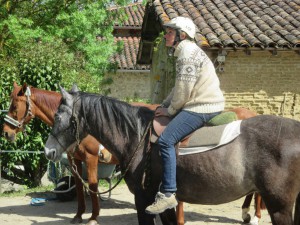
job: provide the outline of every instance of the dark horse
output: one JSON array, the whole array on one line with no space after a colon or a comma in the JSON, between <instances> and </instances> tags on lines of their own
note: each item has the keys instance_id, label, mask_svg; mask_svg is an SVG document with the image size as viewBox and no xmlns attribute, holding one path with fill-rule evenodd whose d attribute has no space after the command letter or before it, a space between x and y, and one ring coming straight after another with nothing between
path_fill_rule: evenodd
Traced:
<instances>
[{"instance_id":1,"label":"dark horse","mask_svg":"<svg viewBox=\"0 0 300 225\"><path fill-rule=\"evenodd\" d=\"M235 139L227 144L203 153L181 156L177 157L177 179L178 185L177 196L180 201L196 204L219 204L232 201L253 192L259 192L262 196L274 225L300 225L299 193L300 189L300 122L282 117L261 115L241 121L241 134ZM58 160L66 147L76 143L89 134L93 136L99 141L105 144L120 162L121 170L125 176L125 180L130 190L134 194L139 224L144 225L156 224L154 215L145 214L145 208L153 202L161 180L161 169L159 152L156 145L149 145L149 126L154 116L154 112L144 107L135 107L123 102L113 99L98 95L79 92L71 94L62 89L62 102L55 116L54 125L45 145L45 154L47 158L54 161ZM175 210L171 208L160 215L176 221ZM149 160L148 154L151 154L150 171L146 170ZM292 212L295 201L296 201L293 224ZM143 185L145 180L150 180L149 185ZM163 224L177 224L171 222Z\"/></svg>"}]
</instances>

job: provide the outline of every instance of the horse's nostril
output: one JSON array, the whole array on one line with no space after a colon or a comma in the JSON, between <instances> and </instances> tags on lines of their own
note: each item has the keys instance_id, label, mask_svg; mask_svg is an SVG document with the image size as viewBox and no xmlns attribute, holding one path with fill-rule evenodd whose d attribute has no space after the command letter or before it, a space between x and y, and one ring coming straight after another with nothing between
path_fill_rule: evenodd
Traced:
<instances>
[{"instance_id":1,"label":"horse's nostril","mask_svg":"<svg viewBox=\"0 0 300 225\"><path fill-rule=\"evenodd\" d=\"M52 159L56 158L55 157L55 151L54 150L50 153L52 153Z\"/></svg>"}]
</instances>

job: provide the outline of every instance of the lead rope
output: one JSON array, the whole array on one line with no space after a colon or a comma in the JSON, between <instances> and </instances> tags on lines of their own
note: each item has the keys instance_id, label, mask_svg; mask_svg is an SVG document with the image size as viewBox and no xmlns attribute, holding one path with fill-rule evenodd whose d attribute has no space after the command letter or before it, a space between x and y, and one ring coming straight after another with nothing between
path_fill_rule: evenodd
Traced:
<instances>
[{"instance_id":1,"label":"lead rope","mask_svg":"<svg viewBox=\"0 0 300 225\"><path fill-rule=\"evenodd\" d=\"M150 140L147 147L146 155L146 159L144 172L142 178L142 187L145 191L149 186L151 182L151 153L150 148L151 150L151 145ZM152 134L150 129L150 136L149 134L150 138Z\"/></svg>"},{"instance_id":2,"label":"lead rope","mask_svg":"<svg viewBox=\"0 0 300 225\"><path fill-rule=\"evenodd\" d=\"M91 190L88 185L79 174L77 168L77 167L74 162L74 156L76 149L77 146L79 150L80 139L79 141L79 129L77 125L79 124L78 118L76 118L74 117L76 124L76 146L73 148L72 155L70 155L72 163L72 170L78 177L81 181L84 187L91 193L99 195L104 194L110 192L117 187L117 186L122 180L125 176L129 169L133 161L133 160L136 156L136 154L141 145L145 139L146 135L147 135L152 123L152 121L149 122L146 128L145 132L142 137L142 138L136 148L124 172L119 178L117 182L114 186L110 188L106 191L102 192L97 191L97 192ZM148 145L148 149L149 147L151 145ZM149 152L148 150L147 148L147 152Z\"/></svg>"}]
</instances>

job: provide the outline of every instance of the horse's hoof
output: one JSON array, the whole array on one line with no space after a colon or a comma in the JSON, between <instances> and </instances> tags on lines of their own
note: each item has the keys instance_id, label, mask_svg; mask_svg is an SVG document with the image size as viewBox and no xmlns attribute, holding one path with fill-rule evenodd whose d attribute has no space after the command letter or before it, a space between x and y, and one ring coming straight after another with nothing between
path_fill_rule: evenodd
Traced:
<instances>
[{"instance_id":1,"label":"horse's hoof","mask_svg":"<svg viewBox=\"0 0 300 225\"><path fill-rule=\"evenodd\" d=\"M72 224L78 224L82 223L83 220L81 220L83 219L75 216L70 222Z\"/></svg>"},{"instance_id":2,"label":"horse's hoof","mask_svg":"<svg viewBox=\"0 0 300 225\"><path fill-rule=\"evenodd\" d=\"M255 216L254 217L250 222L249 225L258 225L259 223L259 218Z\"/></svg>"},{"instance_id":3,"label":"horse's hoof","mask_svg":"<svg viewBox=\"0 0 300 225\"><path fill-rule=\"evenodd\" d=\"M244 223L249 224L251 220L251 218L250 214L245 214L247 215L243 215L243 219Z\"/></svg>"},{"instance_id":4,"label":"horse's hoof","mask_svg":"<svg viewBox=\"0 0 300 225\"><path fill-rule=\"evenodd\" d=\"M99 225L97 221L95 220L91 220L85 225Z\"/></svg>"}]
</instances>

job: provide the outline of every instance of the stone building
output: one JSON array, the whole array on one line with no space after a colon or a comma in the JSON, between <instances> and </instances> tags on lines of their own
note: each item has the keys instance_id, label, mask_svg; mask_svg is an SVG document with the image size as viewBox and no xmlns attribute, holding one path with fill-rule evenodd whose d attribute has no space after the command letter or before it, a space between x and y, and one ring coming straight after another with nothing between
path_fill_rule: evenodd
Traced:
<instances>
[{"instance_id":1,"label":"stone building","mask_svg":"<svg viewBox=\"0 0 300 225\"><path fill-rule=\"evenodd\" d=\"M152 96L153 102L160 102L167 95L174 82L174 69L171 62L172 58L168 56L162 35L162 25L177 16L188 16L194 21L198 28L196 40L198 45L202 47L214 62L226 100L226 108L245 107L262 114L271 114L283 116L300 120L300 14L300 0L209 0L201 1L179 0L152 0L147 2L142 28L141 39L138 57L138 63L151 64L151 70L150 75L151 89L150 93L156 93Z\"/></svg>"}]
</instances>

